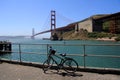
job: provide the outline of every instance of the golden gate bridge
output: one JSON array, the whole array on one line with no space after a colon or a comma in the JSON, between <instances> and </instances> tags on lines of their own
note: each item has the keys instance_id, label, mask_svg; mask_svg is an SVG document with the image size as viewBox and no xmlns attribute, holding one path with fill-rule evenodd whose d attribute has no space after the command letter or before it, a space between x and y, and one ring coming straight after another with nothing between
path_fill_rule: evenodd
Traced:
<instances>
[{"instance_id":1,"label":"golden gate bridge","mask_svg":"<svg viewBox=\"0 0 120 80\"><path fill-rule=\"evenodd\" d=\"M37 33L36 34L33 27L32 31L32 35L31 38L34 39L35 37L35 36L46 33L51 32L51 34L50 37L51 35L50 39L53 40L58 40L59 38L60 37L56 34L59 32L62 33L63 31L67 31L71 29L76 25L74 24L72 24L72 23L62 27L56 28L56 11L52 10L51 13L50 22L50 26L51 26L49 30L42 31ZM71 21L73 20L68 20ZM65 19L64 18L64 20L65 20ZM62 35L62 34L61 33L61 35Z\"/></svg>"}]
</instances>

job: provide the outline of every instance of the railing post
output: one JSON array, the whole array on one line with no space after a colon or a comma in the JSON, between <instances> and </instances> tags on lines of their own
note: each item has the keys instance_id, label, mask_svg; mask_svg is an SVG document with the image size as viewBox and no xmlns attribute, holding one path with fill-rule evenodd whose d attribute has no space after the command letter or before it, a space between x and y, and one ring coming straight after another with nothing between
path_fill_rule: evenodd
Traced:
<instances>
[{"instance_id":1,"label":"railing post","mask_svg":"<svg viewBox=\"0 0 120 80\"><path fill-rule=\"evenodd\" d=\"M47 44L47 56L48 58L49 49L48 51L49 47L49 44Z\"/></svg>"},{"instance_id":2,"label":"railing post","mask_svg":"<svg viewBox=\"0 0 120 80\"><path fill-rule=\"evenodd\" d=\"M19 59L20 57L19 61L22 62L21 57L21 45L19 43Z\"/></svg>"},{"instance_id":3,"label":"railing post","mask_svg":"<svg viewBox=\"0 0 120 80\"><path fill-rule=\"evenodd\" d=\"M86 58L85 46L84 44L83 46L84 52L83 56L84 58L83 62L84 60L84 68L86 68L86 60L85 56Z\"/></svg>"}]
</instances>

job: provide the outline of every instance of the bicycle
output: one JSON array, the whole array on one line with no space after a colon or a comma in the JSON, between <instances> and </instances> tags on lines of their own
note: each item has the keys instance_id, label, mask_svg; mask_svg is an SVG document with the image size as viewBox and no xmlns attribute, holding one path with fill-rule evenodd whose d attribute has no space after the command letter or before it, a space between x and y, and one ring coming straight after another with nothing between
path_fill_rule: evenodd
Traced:
<instances>
[{"instance_id":1,"label":"bicycle","mask_svg":"<svg viewBox=\"0 0 120 80\"><path fill-rule=\"evenodd\" d=\"M47 59L43 64L43 70L45 74L46 72L47 71L51 68L56 67L57 71L59 72L60 69L62 69L69 73L75 73L77 71L78 67L78 63L72 58L66 56L66 54L59 54L59 56L55 54L56 52L56 50L54 50L53 51L52 46L49 51L48 58ZM60 63L58 63L53 57L55 56L60 59ZM57 66L54 66L55 65Z\"/></svg>"}]
</instances>

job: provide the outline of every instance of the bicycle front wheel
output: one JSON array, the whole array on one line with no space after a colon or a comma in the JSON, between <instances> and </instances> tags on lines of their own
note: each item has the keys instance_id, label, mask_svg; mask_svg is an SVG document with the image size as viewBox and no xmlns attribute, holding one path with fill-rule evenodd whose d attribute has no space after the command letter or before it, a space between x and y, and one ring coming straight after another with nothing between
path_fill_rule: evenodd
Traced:
<instances>
[{"instance_id":1,"label":"bicycle front wheel","mask_svg":"<svg viewBox=\"0 0 120 80\"><path fill-rule=\"evenodd\" d=\"M73 73L77 71L78 67L78 63L73 59L69 58L70 59L66 59L63 63L63 68L66 72L71 73Z\"/></svg>"},{"instance_id":2,"label":"bicycle front wheel","mask_svg":"<svg viewBox=\"0 0 120 80\"><path fill-rule=\"evenodd\" d=\"M48 59L43 63L43 70L45 74L46 72L46 71L52 67L54 62L52 61L54 60Z\"/></svg>"}]
</instances>

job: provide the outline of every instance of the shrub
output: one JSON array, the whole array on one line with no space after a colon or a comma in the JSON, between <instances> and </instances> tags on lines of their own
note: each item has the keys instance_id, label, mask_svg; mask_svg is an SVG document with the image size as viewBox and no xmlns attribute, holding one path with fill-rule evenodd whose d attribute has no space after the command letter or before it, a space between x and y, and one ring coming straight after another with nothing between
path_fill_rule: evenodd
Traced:
<instances>
[{"instance_id":1,"label":"shrub","mask_svg":"<svg viewBox=\"0 0 120 80\"><path fill-rule=\"evenodd\" d=\"M115 41L120 41L120 37L119 35L116 39L115 37Z\"/></svg>"},{"instance_id":2,"label":"shrub","mask_svg":"<svg viewBox=\"0 0 120 80\"><path fill-rule=\"evenodd\" d=\"M91 38L97 38L98 37L98 33L96 32L92 32L94 33L88 33L88 37Z\"/></svg>"}]
</instances>

